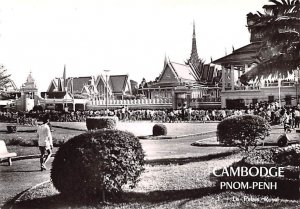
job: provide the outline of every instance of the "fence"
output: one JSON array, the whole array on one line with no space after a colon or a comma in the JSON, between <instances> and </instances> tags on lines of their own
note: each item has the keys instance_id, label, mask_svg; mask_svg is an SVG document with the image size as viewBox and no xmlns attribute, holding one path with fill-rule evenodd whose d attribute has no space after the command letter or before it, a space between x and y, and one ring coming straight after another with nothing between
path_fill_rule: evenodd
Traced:
<instances>
[{"instance_id":1,"label":"fence","mask_svg":"<svg viewBox=\"0 0 300 209\"><path fill-rule=\"evenodd\" d=\"M107 105L110 106L114 106L133 105L154 105L163 104L172 105L172 99L170 98L159 98L155 99L144 99L120 100L110 99L107 101ZM104 100L92 100L87 104L90 105L95 105L104 106L106 105L106 101Z\"/></svg>"}]
</instances>

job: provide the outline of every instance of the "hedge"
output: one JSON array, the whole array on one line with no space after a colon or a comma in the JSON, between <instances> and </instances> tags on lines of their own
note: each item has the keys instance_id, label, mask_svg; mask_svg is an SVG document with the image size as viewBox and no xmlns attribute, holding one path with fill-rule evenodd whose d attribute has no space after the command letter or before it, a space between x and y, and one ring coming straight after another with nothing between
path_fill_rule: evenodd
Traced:
<instances>
[{"instance_id":1,"label":"hedge","mask_svg":"<svg viewBox=\"0 0 300 209\"><path fill-rule=\"evenodd\" d=\"M264 140L266 136L268 136L271 128L268 122L263 118L259 116L255 115L242 115L240 116L232 116L223 120L218 124L217 129L217 136L219 141L225 145L237 146L246 151L249 151L249 149L252 145L255 148L260 140Z\"/></svg>"},{"instance_id":2,"label":"hedge","mask_svg":"<svg viewBox=\"0 0 300 209\"><path fill-rule=\"evenodd\" d=\"M115 194L122 191L122 186L126 184L129 186L134 187L138 181L138 178L144 169L144 154L140 142L132 133L116 130L99 130L95 131L90 131L74 137L70 139L58 149L52 165L51 176L52 182L56 189L64 195L75 198L81 198L89 200L102 197L105 201L104 194Z\"/></svg>"},{"instance_id":3,"label":"hedge","mask_svg":"<svg viewBox=\"0 0 300 209\"><path fill-rule=\"evenodd\" d=\"M152 133L153 131L153 136L156 136L167 135L167 127L163 124L155 124L153 127Z\"/></svg>"},{"instance_id":4,"label":"hedge","mask_svg":"<svg viewBox=\"0 0 300 209\"><path fill-rule=\"evenodd\" d=\"M114 129L116 128L116 124L118 120L118 118L116 117L112 117L106 116L108 117L87 117L86 120L86 125L88 130L103 129Z\"/></svg>"}]
</instances>

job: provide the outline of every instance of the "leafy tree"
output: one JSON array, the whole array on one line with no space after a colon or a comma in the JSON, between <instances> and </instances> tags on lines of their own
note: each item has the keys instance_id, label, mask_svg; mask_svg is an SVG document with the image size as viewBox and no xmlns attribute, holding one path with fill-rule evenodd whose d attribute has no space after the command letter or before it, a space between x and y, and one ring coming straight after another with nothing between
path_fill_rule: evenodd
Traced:
<instances>
[{"instance_id":1,"label":"leafy tree","mask_svg":"<svg viewBox=\"0 0 300 209\"><path fill-rule=\"evenodd\" d=\"M8 74L7 75L7 70L4 65L0 65L0 91L5 91L9 86L10 88L10 80L11 82L10 77L12 75Z\"/></svg>"},{"instance_id":2,"label":"leafy tree","mask_svg":"<svg viewBox=\"0 0 300 209\"><path fill-rule=\"evenodd\" d=\"M258 54L258 62L256 68L259 77L266 77L270 75L283 78L297 69L300 65L300 34L300 0L269 0L273 4L264 6L265 12L264 14L258 12L255 14L250 13L247 18L252 21L248 21L248 29L252 32L261 34L262 40L260 50Z\"/></svg>"}]
</instances>

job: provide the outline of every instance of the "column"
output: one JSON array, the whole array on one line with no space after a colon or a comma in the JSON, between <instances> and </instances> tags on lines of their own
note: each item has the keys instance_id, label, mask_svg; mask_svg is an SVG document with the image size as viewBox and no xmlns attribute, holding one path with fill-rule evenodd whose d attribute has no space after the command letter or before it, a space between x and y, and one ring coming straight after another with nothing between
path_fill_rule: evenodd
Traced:
<instances>
[{"instance_id":1,"label":"column","mask_svg":"<svg viewBox=\"0 0 300 209\"><path fill-rule=\"evenodd\" d=\"M248 64L245 64L244 72L245 74L248 70Z\"/></svg>"},{"instance_id":2,"label":"column","mask_svg":"<svg viewBox=\"0 0 300 209\"><path fill-rule=\"evenodd\" d=\"M230 74L231 88L231 90L234 90L234 67L235 66L231 65Z\"/></svg>"},{"instance_id":3,"label":"column","mask_svg":"<svg viewBox=\"0 0 300 209\"><path fill-rule=\"evenodd\" d=\"M222 91L225 91L225 84L226 86L225 79L226 81L225 74L226 73L225 70L226 70L224 66L222 66Z\"/></svg>"}]
</instances>

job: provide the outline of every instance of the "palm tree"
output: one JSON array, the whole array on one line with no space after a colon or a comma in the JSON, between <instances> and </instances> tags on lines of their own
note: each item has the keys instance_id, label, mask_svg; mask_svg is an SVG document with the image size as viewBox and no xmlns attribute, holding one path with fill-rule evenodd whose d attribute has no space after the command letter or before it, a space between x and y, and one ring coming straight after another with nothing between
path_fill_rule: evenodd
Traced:
<instances>
[{"instance_id":1,"label":"palm tree","mask_svg":"<svg viewBox=\"0 0 300 209\"><path fill-rule=\"evenodd\" d=\"M270 0L273 4L264 6L265 12L264 14L258 12L255 14L249 13L247 17L247 25L253 39L252 41L260 41L260 49L257 55L256 60L251 66L249 71L245 73L240 77L240 81L247 86L248 81L257 77L259 79L271 76L277 78L279 81L291 74L296 70L299 70L300 64L300 0ZM280 103L280 86L279 84L279 105ZM253 36L253 34L258 34L258 36Z\"/></svg>"},{"instance_id":2,"label":"palm tree","mask_svg":"<svg viewBox=\"0 0 300 209\"><path fill-rule=\"evenodd\" d=\"M297 69L300 65L300 0L283 0L279 1L275 0L270 0L273 4L264 6L265 14L258 12L255 14L250 13L251 19L252 21L248 22L248 29L252 32L261 34L261 47L257 57L258 61L257 65L255 67L259 74L258 77L266 77L270 75L283 78Z\"/></svg>"}]
</instances>

